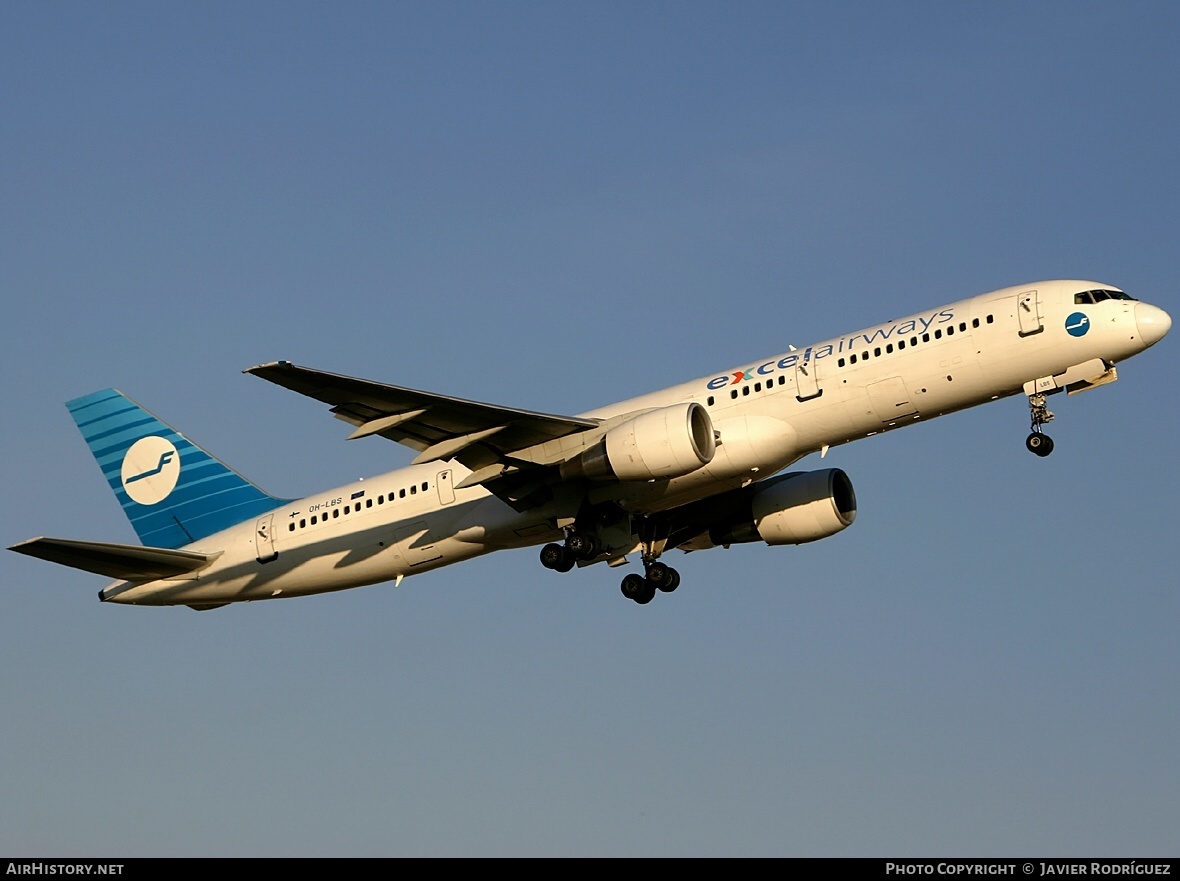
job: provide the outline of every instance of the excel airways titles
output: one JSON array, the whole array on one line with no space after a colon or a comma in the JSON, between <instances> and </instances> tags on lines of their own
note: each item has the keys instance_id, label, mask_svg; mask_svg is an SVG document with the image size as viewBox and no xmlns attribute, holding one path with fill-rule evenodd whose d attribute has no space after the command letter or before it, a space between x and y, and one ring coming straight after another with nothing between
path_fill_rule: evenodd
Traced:
<instances>
[{"instance_id":1,"label":"excel airways titles","mask_svg":"<svg viewBox=\"0 0 1180 881\"><path fill-rule=\"evenodd\" d=\"M764 363L711 379L706 385L711 391L772 374L779 370L788 370L831 355L851 351L863 345L916 333L925 333L933 325L955 321L954 309L945 309L934 313L929 317L920 316L906 319L890 325L885 325L813 347L809 347L801 353L794 352L776 360L772 359Z\"/></svg>"}]
</instances>

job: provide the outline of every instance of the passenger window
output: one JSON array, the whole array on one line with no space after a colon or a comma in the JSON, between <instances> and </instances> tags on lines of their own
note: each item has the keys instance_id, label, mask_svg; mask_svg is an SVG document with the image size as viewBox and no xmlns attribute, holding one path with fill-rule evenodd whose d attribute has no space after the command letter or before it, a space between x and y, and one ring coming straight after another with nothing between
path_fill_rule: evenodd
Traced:
<instances>
[{"instance_id":1,"label":"passenger window","mask_svg":"<svg viewBox=\"0 0 1180 881\"><path fill-rule=\"evenodd\" d=\"M967 328L966 322L961 322L959 326L960 333L961 332L966 332Z\"/></svg>"},{"instance_id":2,"label":"passenger window","mask_svg":"<svg viewBox=\"0 0 1180 881\"><path fill-rule=\"evenodd\" d=\"M857 362L857 355L854 354L850 356L850 363L852 364L856 364Z\"/></svg>"},{"instance_id":3,"label":"passenger window","mask_svg":"<svg viewBox=\"0 0 1180 881\"><path fill-rule=\"evenodd\" d=\"M941 329L935 331L935 339L941 339L942 335L942 333Z\"/></svg>"},{"instance_id":4,"label":"passenger window","mask_svg":"<svg viewBox=\"0 0 1180 881\"><path fill-rule=\"evenodd\" d=\"M886 354L891 353L894 351L894 347L892 343L886 346Z\"/></svg>"},{"instance_id":5,"label":"passenger window","mask_svg":"<svg viewBox=\"0 0 1180 881\"><path fill-rule=\"evenodd\" d=\"M293 520L289 525L289 531L295 531L295 524Z\"/></svg>"},{"instance_id":6,"label":"passenger window","mask_svg":"<svg viewBox=\"0 0 1180 881\"><path fill-rule=\"evenodd\" d=\"M845 366L845 359L841 357L838 361L838 367L842 367L841 368Z\"/></svg>"},{"instance_id":7,"label":"passenger window","mask_svg":"<svg viewBox=\"0 0 1180 881\"><path fill-rule=\"evenodd\" d=\"M977 329L980 325L980 323L978 318L974 318L972 322L972 327Z\"/></svg>"},{"instance_id":8,"label":"passenger window","mask_svg":"<svg viewBox=\"0 0 1180 881\"><path fill-rule=\"evenodd\" d=\"M906 346L906 341L903 339L898 341L898 350L904 350Z\"/></svg>"},{"instance_id":9,"label":"passenger window","mask_svg":"<svg viewBox=\"0 0 1180 881\"><path fill-rule=\"evenodd\" d=\"M410 491L411 495L416 494L417 490L417 488L415 484L410 487Z\"/></svg>"},{"instance_id":10,"label":"passenger window","mask_svg":"<svg viewBox=\"0 0 1180 881\"><path fill-rule=\"evenodd\" d=\"M299 524L301 529L306 527L306 520L301 518Z\"/></svg>"},{"instance_id":11,"label":"passenger window","mask_svg":"<svg viewBox=\"0 0 1180 881\"><path fill-rule=\"evenodd\" d=\"M876 347L874 350L874 356L876 357L880 357L881 355L881 351L880 347Z\"/></svg>"},{"instance_id":12,"label":"passenger window","mask_svg":"<svg viewBox=\"0 0 1180 881\"><path fill-rule=\"evenodd\" d=\"M399 498L405 498L406 494L406 490L403 488L399 490Z\"/></svg>"}]
</instances>

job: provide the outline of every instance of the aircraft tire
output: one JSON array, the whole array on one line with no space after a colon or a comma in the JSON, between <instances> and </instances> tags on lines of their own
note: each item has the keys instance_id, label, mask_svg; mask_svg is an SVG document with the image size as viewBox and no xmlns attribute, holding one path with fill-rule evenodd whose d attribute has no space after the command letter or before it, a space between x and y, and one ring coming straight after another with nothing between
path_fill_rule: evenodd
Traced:
<instances>
[{"instance_id":1,"label":"aircraft tire","mask_svg":"<svg viewBox=\"0 0 1180 881\"><path fill-rule=\"evenodd\" d=\"M566 542L566 548L577 558L585 560L591 559L598 555L598 547L597 542L593 536L575 532L570 534Z\"/></svg>"},{"instance_id":2,"label":"aircraft tire","mask_svg":"<svg viewBox=\"0 0 1180 881\"><path fill-rule=\"evenodd\" d=\"M647 568L647 583L653 588L665 592L671 592L679 583L679 577L675 570L665 564L658 562L654 562Z\"/></svg>"},{"instance_id":3,"label":"aircraft tire","mask_svg":"<svg viewBox=\"0 0 1180 881\"><path fill-rule=\"evenodd\" d=\"M540 561L545 568L560 572L568 572L574 565L576 561L574 557L564 546L555 543L551 543L544 546L540 553Z\"/></svg>"},{"instance_id":4,"label":"aircraft tire","mask_svg":"<svg viewBox=\"0 0 1180 881\"><path fill-rule=\"evenodd\" d=\"M1045 457L1051 453L1053 448L1053 440L1048 436L1038 432L1034 432L1029 434L1026 440L1026 448L1031 452L1041 457Z\"/></svg>"},{"instance_id":5,"label":"aircraft tire","mask_svg":"<svg viewBox=\"0 0 1180 881\"><path fill-rule=\"evenodd\" d=\"M623 578L621 585L621 591L624 596L638 603L643 604L649 602L654 595L654 590L649 587L647 581L642 576L632 572Z\"/></svg>"}]
</instances>

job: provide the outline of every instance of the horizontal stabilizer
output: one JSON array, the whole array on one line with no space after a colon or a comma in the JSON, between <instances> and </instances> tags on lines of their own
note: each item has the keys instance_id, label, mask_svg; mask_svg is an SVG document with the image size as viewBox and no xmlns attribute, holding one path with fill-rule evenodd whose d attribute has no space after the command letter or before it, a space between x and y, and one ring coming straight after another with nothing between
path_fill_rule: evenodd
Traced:
<instances>
[{"instance_id":1,"label":"horizontal stabilizer","mask_svg":"<svg viewBox=\"0 0 1180 881\"><path fill-rule=\"evenodd\" d=\"M117 579L136 582L144 582L175 577L201 568L221 554L208 555L194 552L152 547L45 537L38 537L12 546L10 550L52 562Z\"/></svg>"}]
</instances>

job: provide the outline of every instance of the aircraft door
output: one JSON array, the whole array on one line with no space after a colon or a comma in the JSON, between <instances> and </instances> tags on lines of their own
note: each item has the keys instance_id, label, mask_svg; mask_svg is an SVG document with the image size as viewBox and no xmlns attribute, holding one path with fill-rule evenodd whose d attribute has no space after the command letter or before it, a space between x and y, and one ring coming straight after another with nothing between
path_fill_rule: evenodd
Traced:
<instances>
[{"instance_id":1,"label":"aircraft door","mask_svg":"<svg viewBox=\"0 0 1180 881\"><path fill-rule=\"evenodd\" d=\"M1038 291L1034 290L1017 294L1017 310L1020 328L1019 335L1025 337L1039 333L1044 330L1043 319Z\"/></svg>"},{"instance_id":2,"label":"aircraft door","mask_svg":"<svg viewBox=\"0 0 1180 881\"><path fill-rule=\"evenodd\" d=\"M819 385L815 359L806 359L796 363L795 373L796 391L797 400L801 402L819 397L823 392Z\"/></svg>"},{"instance_id":3,"label":"aircraft door","mask_svg":"<svg viewBox=\"0 0 1180 881\"><path fill-rule=\"evenodd\" d=\"M452 477L453 473L449 468L438 473L436 477L436 483L440 504L447 505L455 502L455 496Z\"/></svg>"},{"instance_id":4,"label":"aircraft door","mask_svg":"<svg viewBox=\"0 0 1180 881\"><path fill-rule=\"evenodd\" d=\"M256 558L259 563L265 563L273 561L278 555L274 545L273 526L274 515L273 512L257 519L255 536L256 548Z\"/></svg>"}]
</instances>

